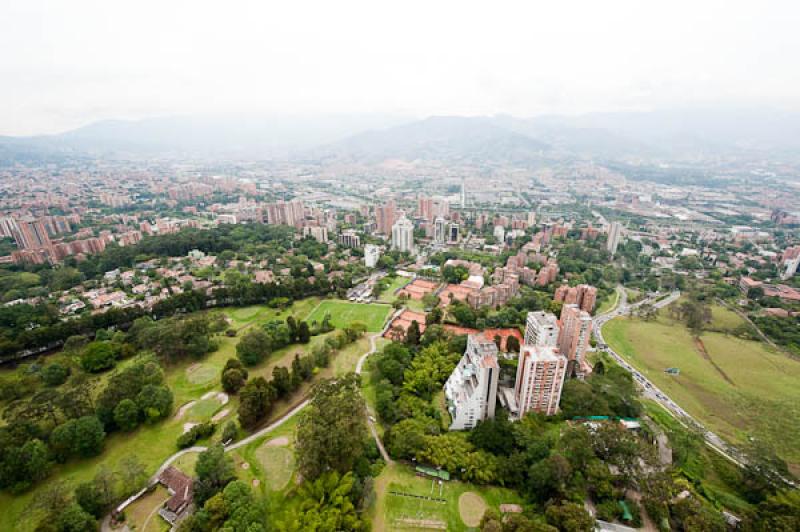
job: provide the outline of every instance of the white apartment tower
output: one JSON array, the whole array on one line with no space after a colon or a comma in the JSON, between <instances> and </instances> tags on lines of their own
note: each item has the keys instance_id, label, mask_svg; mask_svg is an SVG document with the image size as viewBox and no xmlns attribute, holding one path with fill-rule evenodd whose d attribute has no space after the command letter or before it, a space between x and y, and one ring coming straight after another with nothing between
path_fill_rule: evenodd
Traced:
<instances>
[{"instance_id":1,"label":"white apartment tower","mask_svg":"<svg viewBox=\"0 0 800 532\"><path fill-rule=\"evenodd\" d=\"M376 267L381 254L381 249L379 246L371 244L366 244L364 248L364 256L365 266L368 268L374 268Z\"/></svg>"},{"instance_id":2,"label":"white apartment tower","mask_svg":"<svg viewBox=\"0 0 800 532\"><path fill-rule=\"evenodd\" d=\"M519 357L514 393L514 397L518 411L517 414L520 419L527 413L532 411L548 415L553 415L557 413L563 384L567 368L567 359L560 355L555 347L546 345L524 345L521 349Z\"/></svg>"},{"instance_id":3,"label":"white apartment tower","mask_svg":"<svg viewBox=\"0 0 800 532\"><path fill-rule=\"evenodd\" d=\"M558 345L559 328L556 316L554 314L541 311L528 312L524 340L524 345L550 346L554 347Z\"/></svg>"},{"instance_id":4,"label":"white apartment tower","mask_svg":"<svg viewBox=\"0 0 800 532\"><path fill-rule=\"evenodd\" d=\"M612 257L616 253L621 237L622 227L619 222L614 221L610 224L608 233L607 246L607 250L611 253Z\"/></svg>"},{"instance_id":5,"label":"white apartment tower","mask_svg":"<svg viewBox=\"0 0 800 532\"><path fill-rule=\"evenodd\" d=\"M466 350L455 369L445 384L445 395L452 422L449 430L461 430L474 428L479 421L494 418L499 374L498 349L494 342L479 334L469 335Z\"/></svg>"},{"instance_id":6,"label":"white apartment tower","mask_svg":"<svg viewBox=\"0 0 800 532\"><path fill-rule=\"evenodd\" d=\"M392 248L404 252L413 252L414 246L413 228L413 223L404 216L402 216L392 227Z\"/></svg>"}]
</instances>

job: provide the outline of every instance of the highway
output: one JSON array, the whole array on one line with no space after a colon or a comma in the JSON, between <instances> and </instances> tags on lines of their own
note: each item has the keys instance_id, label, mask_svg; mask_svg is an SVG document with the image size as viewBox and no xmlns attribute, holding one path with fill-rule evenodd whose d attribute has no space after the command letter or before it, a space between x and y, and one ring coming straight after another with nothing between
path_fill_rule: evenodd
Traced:
<instances>
[{"instance_id":1,"label":"highway","mask_svg":"<svg viewBox=\"0 0 800 532\"><path fill-rule=\"evenodd\" d=\"M593 322L593 332L599 348L608 353L617 363L630 372L641 389L644 397L657 402L667 410L680 422L686 426L694 429L704 436L705 441L708 445L727 458L740 466L744 466L744 460L740 453L730 446L720 437L711 431L690 415L639 371L631 365L620 355L608 346L603 337L602 332L603 325L614 318L627 315L634 309L649 302L657 309L663 308L677 300L681 296L679 291L672 292L666 298L658 300L663 294L657 293L646 298L639 302L629 305L627 301L627 294L624 288L617 286L619 297L617 306L609 312L596 316Z\"/></svg>"}]
</instances>

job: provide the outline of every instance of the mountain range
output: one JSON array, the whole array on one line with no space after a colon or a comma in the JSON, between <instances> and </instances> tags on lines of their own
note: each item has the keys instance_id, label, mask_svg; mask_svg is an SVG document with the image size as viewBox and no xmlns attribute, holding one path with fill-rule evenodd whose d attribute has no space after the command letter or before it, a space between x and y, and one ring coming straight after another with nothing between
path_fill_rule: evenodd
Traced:
<instances>
[{"instance_id":1,"label":"mountain range","mask_svg":"<svg viewBox=\"0 0 800 532\"><path fill-rule=\"evenodd\" d=\"M202 157L249 159L284 159L376 163L386 160L435 160L447 163L478 162L521 164L547 159L568 157L613 160L694 160L727 156L772 156L797 158L800 148L800 114L767 110L724 110L692 109L643 112L595 113L575 116L549 115L523 119L505 115L486 117L436 116L418 120L396 115L371 115L269 116L251 115L173 116L130 121L114 120L98 122L60 134L25 137L0 137L0 163L58 160L65 157L93 158Z\"/></svg>"}]
</instances>

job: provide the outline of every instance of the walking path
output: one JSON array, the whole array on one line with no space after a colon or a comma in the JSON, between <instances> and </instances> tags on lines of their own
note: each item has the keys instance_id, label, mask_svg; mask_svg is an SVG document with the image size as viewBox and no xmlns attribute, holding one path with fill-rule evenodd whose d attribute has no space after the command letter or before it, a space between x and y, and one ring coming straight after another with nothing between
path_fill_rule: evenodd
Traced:
<instances>
[{"instance_id":1,"label":"walking path","mask_svg":"<svg viewBox=\"0 0 800 532\"><path fill-rule=\"evenodd\" d=\"M225 452L229 452L247 445L280 427L309 404L310 400L306 398L287 412L280 418L269 425L240 440L225 447ZM381 331L369 337L370 349L360 357L355 368L355 372L360 375L362 372L364 363L369 356L377 351L376 340L384 335L394 319L402 312L402 308L396 310L389 318ZM149 484L155 482L166 469L180 457L190 453L199 453L207 450L206 446L193 446L179 451L170 456L161 464L156 472L150 479ZM366 413L368 425L384 461L388 464L394 463L386 451L375 427L372 414L367 406ZM101 531L106 532L111 532L109 516L105 516L101 524ZM117 507L118 512L137 499L138 495L127 500Z\"/></svg>"}]
</instances>

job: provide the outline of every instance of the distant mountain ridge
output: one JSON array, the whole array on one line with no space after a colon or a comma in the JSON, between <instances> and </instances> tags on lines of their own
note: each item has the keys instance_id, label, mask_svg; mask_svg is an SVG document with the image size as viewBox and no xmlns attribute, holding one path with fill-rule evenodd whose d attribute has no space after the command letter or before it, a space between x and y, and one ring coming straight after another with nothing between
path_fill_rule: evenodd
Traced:
<instances>
[{"instance_id":1,"label":"distant mountain ridge","mask_svg":"<svg viewBox=\"0 0 800 532\"><path fill-rule=\"evenodd\" d=\"M29 137L0 137L0 163L58 160L65 157L135 158L140 157L271 159L361 162L369 164L391 159L439 161L447 163L481 162L523 164L549 159L572 158L610 160L699 160L721 156L757 156L800 157L800 114L770 110L736 110L691 109L644 112L594 113L576 116L545 115L532 118L517 118L505 115L486 117L435 116L417 121L400 115L235 115L163 117L132 121L110 119L60 134Z\"/></svg>"}]
</instances>

